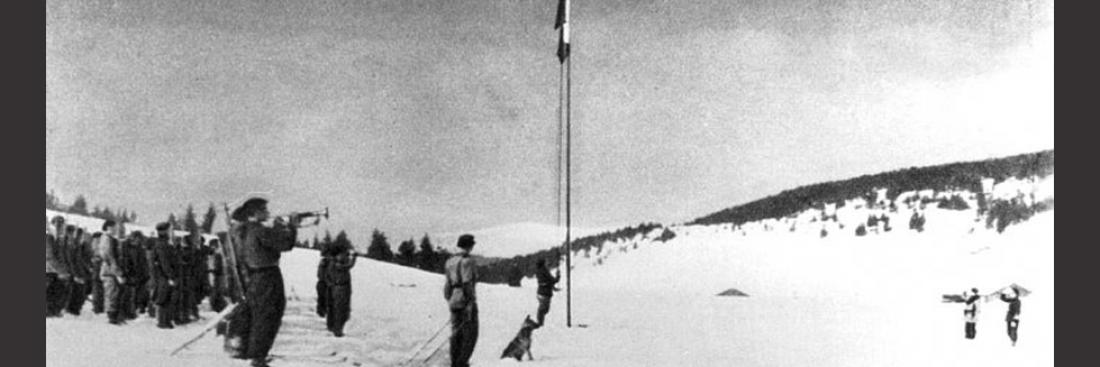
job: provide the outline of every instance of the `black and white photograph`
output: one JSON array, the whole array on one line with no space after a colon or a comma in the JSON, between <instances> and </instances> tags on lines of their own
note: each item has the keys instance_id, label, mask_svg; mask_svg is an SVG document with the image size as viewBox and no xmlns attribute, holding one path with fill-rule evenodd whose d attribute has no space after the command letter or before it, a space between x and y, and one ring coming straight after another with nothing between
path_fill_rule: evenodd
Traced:
<instances>
[{"instance_id":1,"label":"black and white photograph","mask_svg":"<svg viewBox=\"0 0 1100 367\"><path fill-rule=\"evenodd\" d=\"M1054 0L45 0L45 86L46 280L45 364L52 367L607 366L1054 366Z\"/></svg>"}]
</instances>

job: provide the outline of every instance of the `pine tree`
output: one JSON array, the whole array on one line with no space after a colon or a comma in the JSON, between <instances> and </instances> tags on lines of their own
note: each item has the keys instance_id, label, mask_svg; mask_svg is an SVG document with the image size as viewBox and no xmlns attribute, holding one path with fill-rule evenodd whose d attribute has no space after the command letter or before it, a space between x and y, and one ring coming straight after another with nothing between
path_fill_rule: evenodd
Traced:
<instances>
[{"instance_id":1,"label":"pine tree","mask_svg":"<svg viewBox=\"0 0 1100 367\"><path fill-rule=\"evenodd\" d=\"M394 256L388 241L383 233L377 229L372 232L371 241L368 247L366 257L387 262L393 262Z\"/></svg>"},{"instance_id":2,"label":"pine tree","mask_svg":"<svg viewBox=\"0 0 1100 367\"><path fill-rule=\"evenodd\" d=\"M213 203L210 203L208 210L204 216L203 221L201 227L202 233L208 234L212 233L212 229L217 216L217 214Z\"/></svg>"},{"instance_id":3,"label":"pine tree","mask_svg":"<svg viewBox=\"0 0 1100 367\"><path fill-rule=\"evenodd\" d=\"M437 254L427 234L425 234L420 243L419 251L417 254L417 266L421 269L430 271L434 271L434 264L436 260Z\"/></svg>"},{"instance_id":4,"label":"pine tree","mask_svg":"<svg viewBox=\"0 0 1100 367\"><path fill-rule=\"evenodd\" d=\"M183 227L189 234L194 244L197 244L201 242L201 238L200 227L197 221L196 215L194 211L193 205L189 204L188 205L184 215L184 220Z\"/></svg>"},{"instance_id":5,"label":"pine tree","mask_svg":"<svg viewBox=\"0 0 1100 367\"><path fill-rule=\"evenodd\" d=\"M171 230L176 230L180 229L179 223L178 222L174 213L170 213L167 222L171 227Z\"/></svg>"},{"instance_id":6,"label":"pine tree","mask_svg":"<svg viewBox=\"0 0 1100 367\"><path fill-rule=\"evenodd\" d=\"M416 258L415 254L416 248L415 240L411 238L406 241L402 241L398 248L398 253L397 260L398 264L405 266L416 266Z\"/></svg>"},{"instance_id":7,"label":"pine tree","mask_svg":"<svg viewBox=\"0 0 1100 367\"><path fill-rule=\"evenodd\" d=\"M59 198L55 195L52 189L46 192L46 208L53 210L60 210L60 202Z\"/></svg>"}]
</instances>

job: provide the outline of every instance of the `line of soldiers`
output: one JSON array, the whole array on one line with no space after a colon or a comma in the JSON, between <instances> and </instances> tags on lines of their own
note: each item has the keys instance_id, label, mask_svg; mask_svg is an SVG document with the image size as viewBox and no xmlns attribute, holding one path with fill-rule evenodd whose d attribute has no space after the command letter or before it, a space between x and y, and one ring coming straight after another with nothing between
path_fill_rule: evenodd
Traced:
<instances>
[{"instance_id":1,"label":"line of soldiers","mask_svg":"<svg viewBox=\"0 0 1100 367\"><path fill-rule=\"evenodd\" d=\"M198 306L205 298L216 313L227 306L226 296L230 294L224 272L224 264L217 239L213 239L206 244L197 236L171 238L168 223L162 223L157 226L157 238L147 238L137 230L123 239L118 236L122 231L114 221L106 220L98 232L93 233L65 222L64 217L56 216L46 223L46 317L61 317L64 312L79 316L90 295L94 314L107 313L108 323L122 325L144 313L157 318L157 326L163 329L199 320Z\"/></svg>"}]
</instances>

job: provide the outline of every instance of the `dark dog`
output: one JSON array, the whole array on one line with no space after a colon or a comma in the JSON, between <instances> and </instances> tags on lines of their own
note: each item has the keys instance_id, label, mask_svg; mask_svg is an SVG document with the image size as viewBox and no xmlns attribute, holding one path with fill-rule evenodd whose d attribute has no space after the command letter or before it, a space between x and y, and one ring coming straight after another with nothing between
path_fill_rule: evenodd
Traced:
<instances>
[{"instance_id":1,"label":"dark dog","mask_svg":"<svg viewBox=\"0 0 1100 367\"><path fill-rule=\"evenodd\" d=\"M531 354L532 336L532 331L540 326L531 319L530 315L527 315L520 330L517 334L504 350L500 359L509 358L514 358L518 361L522 361L522 357L526 354L530 360L533 360L533 355Z\"/></svg>"}]
</instances>

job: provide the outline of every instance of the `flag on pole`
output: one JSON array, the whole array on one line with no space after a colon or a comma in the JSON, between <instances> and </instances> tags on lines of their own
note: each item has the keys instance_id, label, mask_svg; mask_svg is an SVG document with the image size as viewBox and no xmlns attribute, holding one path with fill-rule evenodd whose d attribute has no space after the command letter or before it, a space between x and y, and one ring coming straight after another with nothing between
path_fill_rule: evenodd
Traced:
<instances>
[{"instance_id":1,"label":"flag on pole","mask_svg":"<svg viewBox=\"0 0 1100 367\"><path fill-rule=\"evenodd\" d=\"M555 24L555 29L560 30L560 35L557 53L560 62L563 63L569 56L570 51L569 36L569 0L559 0Z\"/></svg>"}]
</instances>

